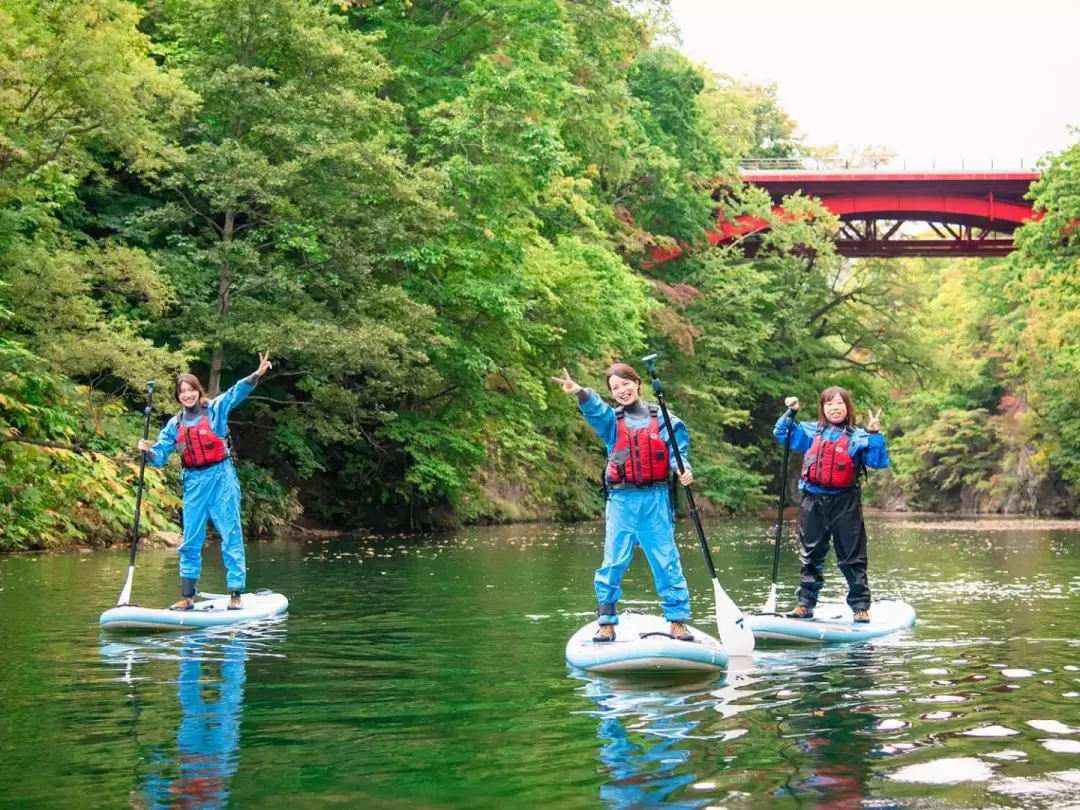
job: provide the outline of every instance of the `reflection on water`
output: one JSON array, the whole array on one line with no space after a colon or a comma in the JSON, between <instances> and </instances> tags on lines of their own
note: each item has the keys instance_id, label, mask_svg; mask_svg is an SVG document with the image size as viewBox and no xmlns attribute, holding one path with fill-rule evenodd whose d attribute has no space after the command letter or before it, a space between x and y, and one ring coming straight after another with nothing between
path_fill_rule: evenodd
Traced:
<instances>
[{"instance_id":1,"label":"reflection on water","mask_svg":"<svg viewBox=\"0 0 1080 810\"><path fill-rule=\"evenodd\" d=\"M692 758L692 751L679 742L693 734L699 722L694 716L697 708L708 702L713 686L721 679L715 674L702 678L670 678L654 677L643 680L621 679L614 677L595 677L576 669L571 676L585 682L580 692L596 704L597 709L590 713L598 719L597 736L601 742L598 754L602 773L607 781L600 787L600 797L607 806L621 810L660 804L673 808L699 808L708 804L708 800L674 800L675 796L697 781L695 774L685 768ZM631 737L628 731L640 732Z\"/></svg>"},{"instance_id":2,"label":"reflection on water","mask_svg":"<svg viewBox=\"0 0 1080 810\"><path fill-rule=\"evenodd\" d=\"M1080 769L1065 767L1045 772L1045 765L1032 769L1033 760L1046 761L1046 753L1080 755L1080 727L1048 718L1047 696L1061 693L1057 678L1044 677L1028 698L1002 699L1038 673L964 657L948 658L920 651L910 634L891 640L832 648L801 648L760 652L744 666L713 680L614 679L573 670L578 694L594 705L585 712L597 721L598 757L605 780L598 795L609 808L815 807L844 810L921 807L921 796L948 795L951 801L933 803L933 807L1065 807L1080 801ZM943 697L960 706L950 711L923 709ZM1066 676L1078 669L1071 663L1058 671ZM1009 774L1003 771L1010 763L1026 766ZM934 664L911 671L910 662ZM967 673L957 678L954 666Z\"/></svg>"},{"instance_id":3,"label":"reflection on water","mask_svg":"<svg viewBox=\"0 0 1080 810\"><path fill-rule=\"evenodd\" d=\"M716 801L763 802L762 790L767 791L769 807L789 799L793 806L818 806L841 810L856 810L864 805L872 772L868 762L875 741L862 733L876 722L875 716L857 706L846 705L825 683L807 671L808 654L762 653L751 659L733 659L733 667L719 677L623 678L602 677L576 670L570 676L585 683L578 691L597 706L590 714L598 719L599 758L608 781L599 792L605 805L619 810L655 806L690 809L710 806ZM694 767L694 752L702 744L738 769L738 749L728 744L761 727L769 729L773 741L771 756L779 760L775 773L740 786L737 780L715 780L715 763L698 760L714 778L701 778ZM847 650L845 690L871 690L874 681L859 670L860 649ZM791 712L794 695L804 693L796 712ZM733 723L715 722L716 717L734 719ZM889 803L875 803L874 807L892 807ZM693 798L694 792L709 798Z\"/></svg>"},{"instance_id":4,"label":"reflection on water","mask_svg":"<svg viewBox=\"0 0 1080 810\"><path fill-rule=\"evenodd\" d=\"M800 678L785 688L798 688L803 696L799 704L800 711L787 722L795 760L801 762L799 774L779 792L799 797L813 796L817 805L835 810L854 810L861 807L870 794L868 785L871 776L870 755L875 742L863 732L874 726L878 719L864 704L848 702L847 696L874 691L875 685L872 649L855 647L849 650L845 661L838 662L846 672L841 693L828 688L828 679Z\"/></svg>"},{"instance_id":5,"label":"reflection on water","mask_svg":"<svg viewBox=\"0 0 1080 810\"><path fill-rule=\"evenodd\" d=\"M603 526L474 528L454 536L251 544L248 555L252 581L273 586L290 596L289 624L215 633L101 637L96 617L127 571L125 552L0 558L0 808L349 807L430 810L645 808L896 808L1057 810L1080 802L1080 532L925 532L872 526L874 593L911 602L920 615L913 631L849 646L766 647L722 677L697 681L624 681L566 670L565 640L591 617L592 580ZM771 574L771 535L764 523L733 522L709 528L722 582L738 603L753 606L765 599ZM150 550L139 559L138 598L162 604L175 594L175 554ZM714 603L695 536L688 525L678 533L696 621L707 627ZM654 611L656 603L648 568L628 573L626 604ZM781 557L781 595L793 591L799 565L792 546ZM822 599L843 599L842 577L835 576Z\"/></svg>"},{"instance_id":6,"label":"reflection on water","mask_svg":"<svg viewBox=\"0 0 1080 810\"><path fill-rule=\"evenodd\" d=\"M132 714L131 731L143 753L135 770L131 805L143 808L181 807L208 810L228 806L230 782L240 763L239 746L247 662L250 657L272 655L285 634L282 620L245 627L148 637L140 640L118 642L103 638L101 651L107 665L116 671L115 680L124 685ZM148 741L140 737L139 722L143 711L139 694L140 682L160 680L163 669L175 664L175 695L180 715L173 739Z\"/></svg>"}]
</instances>

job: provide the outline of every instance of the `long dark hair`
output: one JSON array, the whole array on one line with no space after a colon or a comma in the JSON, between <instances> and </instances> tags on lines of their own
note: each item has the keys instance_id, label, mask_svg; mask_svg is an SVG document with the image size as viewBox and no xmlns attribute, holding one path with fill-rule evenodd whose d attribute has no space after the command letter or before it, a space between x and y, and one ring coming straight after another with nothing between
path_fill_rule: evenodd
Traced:
<instances>
[{"instance_id":1,"label":"long dark hair","mask_svg":"<svg viewBox=\"0 0 1080 810\"><path fill-rule=\"evenodd\" d=\"M855 410L849 393L846 389L836 386L832 386L824 390L821 394L819 400L819 405L818 420L821 425L831 424L825 415L824 404L839 395L842 399L846 407L847 413L843 424L845 428L854 428L855 424Z\"/></svg>"},{"instance_id":2,"label":"long dark hair","mask_svg":"<svg viewBox=\"0 0 1080 810\"><path fill-rule=\"evenodd\" d=\"M174 394L174 399L179 403L180 401L179 396L182 383L187 383L199 393L199 404L205 404L209 401L204 388L200 381L195 375L188 373L180 373L176 379Z\"/></svg>"}]
</instances>

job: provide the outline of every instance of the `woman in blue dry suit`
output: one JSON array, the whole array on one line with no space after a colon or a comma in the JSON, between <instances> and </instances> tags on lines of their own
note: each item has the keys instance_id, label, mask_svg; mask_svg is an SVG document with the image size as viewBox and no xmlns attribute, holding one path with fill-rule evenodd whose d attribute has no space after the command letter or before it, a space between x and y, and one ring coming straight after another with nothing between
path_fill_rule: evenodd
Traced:
<instances>
[{"instance_id":1,"label":"woman in blue dry suit","mask_svg":"<svg viewBox=\"0 0 1080 810\"><path fill-rule=\"evenodd\" d=\"M617 407L612 408L594 391L574 382L565 368L562 377L552 377L566 392L575 395L585 419L605 443L608 455L604 478L609 493L606 511L606 530L603 561L594 578L599 626L594 642L615 641L616 604L622 593L621 580L632 559L635 543L640 545L651 568L665 618L671 623L670 634L678 640L694 640L684 623L690 618L689 594L674 536L674 516L668 488L670 475L675 468L671 439L658 416L658 408L640 400L641 378L631 366L619 362L607 369L606 379ZM689 464L689 436L685 424L672 414L671 422L686 471L678 478L685 487L694 480Z\"/></svg>"},{"instance_id":2,"label":"woman in blue dry suit","mask_svg":"<svg viewBox=\"0 0 1080 810\"><path fill-rule=\"evenodd\" d=\"M181 599L170 607L174 610L193 610L197 582L200 575L207 520L211 520L221 537L222 555L227 575L227 587L231 595L228 609L242 609L241 594L245 587L246 567L241 524L239 484L228 446L228 416L254 389L261 377L272 367L267 354L260 354L259 368L213 400L208 399L201 383L193 374L178 375L174 396L184 410L170 419L153 444L145 439L138 441L138 449L147 453L147 463L154 468L164 466L174 449L181 453L183 493L183 538L179 551L180 563Z\"/></svg>"}]
</instances>

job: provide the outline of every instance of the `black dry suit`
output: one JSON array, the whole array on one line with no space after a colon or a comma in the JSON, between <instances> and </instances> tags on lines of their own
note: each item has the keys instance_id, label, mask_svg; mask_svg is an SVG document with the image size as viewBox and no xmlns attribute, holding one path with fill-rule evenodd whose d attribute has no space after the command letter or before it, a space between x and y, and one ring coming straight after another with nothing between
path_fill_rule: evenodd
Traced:
<instances>
[{"instance_id":1,"label":"black dry suit","mask_svg":"<svg viewBox=\"0 0 1080 810\"><path fill-rule=\"evenodd\" d=\"M814 609L824 582L823 571L831 540L835 544L837 563L848 584L847 604L855 611L869 609L871 598L867 573L867 537L861 509L861 494L856 477L854 485L842 488L831 488L812 484L805 470L799 485L802 495L798 527L798 536L801 567L800 587L797 594L798 604ZM817 438L819 453L822 442L833 444L828 450L831 458L841 443L855 466L881 469L890 466L884 435L877 433L868 433L861 429L846 429L833 425L821 426L816 422L791 423L786 414L776 424L774 435L782 444L792 424L791 451L808 453Z\"/></svg>"}]
</instances>

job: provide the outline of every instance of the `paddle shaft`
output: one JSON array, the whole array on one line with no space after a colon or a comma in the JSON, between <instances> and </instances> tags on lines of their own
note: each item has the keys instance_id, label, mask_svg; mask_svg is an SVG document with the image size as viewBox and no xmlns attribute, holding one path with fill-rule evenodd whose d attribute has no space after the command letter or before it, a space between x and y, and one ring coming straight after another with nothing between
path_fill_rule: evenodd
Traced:
<instances>
[{"instance_id":1,"label":"paddle shaft","mask_svg":"<svg viewBox=\"0 0 1080 810\"><path fill-rule=\"evenodd\" d=\"M722 643L734 655L749 655L755 646L753 633L744 622L742 612L724 590L719 581L690 485L683 485L690 513L713 584L716 612L717 629ZM657 398L680 476L684 473L685 468L665 399L661 382L655 370L656 355L652 354L643 359L647 366L652 380L652 386Z\"/></svg>"},{"instance_id":2,"label":"paddle shaft","mask_svg":"<svg viewBox=\"0 0 1080 810\"><path fill-rule=\"evenodd\" d=\"M683 474L685 469L669 413L667 409L662 384L655 370L655 354L645 359L652 381L652 386L656 396L674 455L679 475ZM707 565L710 575L714 581L718 579L716 571L693 495L691 487L683 484L683 490L686 496L689 510Z\"/></svg>"},{"instance_id":3,"label":"paddle shaft","mask_svg":"<svg viewBox=\"0 0 1080 810\"><path fill-rule=\"evenodd\" d=\"M787 431L785 436L777 517L775 529L773 562L772 569L772 583L775 588L778 581L778 570L782 532L783 518L787 485L788 465L791 444L792 434L795 429L794 417L795 411L789 408L785 415L788 420Z\"/></svg>"},{"instance_id":4,"label":"paddle shaft","mask_svg":"<svg viewBox=\"0 0 1080 810\"><path fill-rule=\"evenodd\" d=\"M144 487L145 470L147 458L147 451L142 451L138 476L136 501L133 524L132 538L127 577L117 602L118 607L129 603L133 579L134 569L139 537L139 530L141 514L141 504ZM155 385L154 381L147 381L147 397L144 409L144 420L143 439L148 440L152 408L152 402Z\"/></svg>"},{"instance_id":5,"label":"paddle shaft","mask_svg":"<svg viewBox=\"0 0 1080 810\"><path fill-rule=\"evenodd\" d=\"M141 503L144 487L145 470L148 452L144 450L141 455L137 486L136 504L133 525L133 536L129 561L129 565L134 565L139 537L139 532L141 512ZM151 380L147 385L147 398L144 410L144 422L143 439L148 440L152 410L152 402L155 383Z\"/></svg>"}]
</instances>

